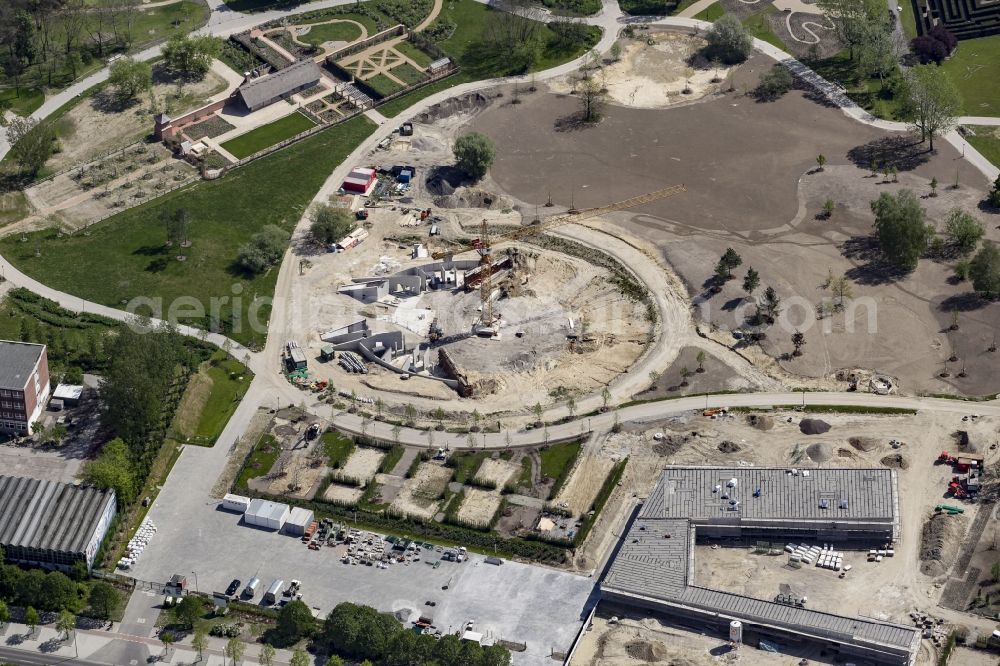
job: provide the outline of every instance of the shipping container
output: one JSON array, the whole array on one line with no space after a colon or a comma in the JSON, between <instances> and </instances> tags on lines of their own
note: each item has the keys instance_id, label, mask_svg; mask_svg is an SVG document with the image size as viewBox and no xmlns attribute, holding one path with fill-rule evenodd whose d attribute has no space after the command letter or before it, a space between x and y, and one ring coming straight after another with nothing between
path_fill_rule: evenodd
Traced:
<instances>
[{"instance_id":1,"label":"shipping container","mask_svg":"<svg viewBox=\"0 0 1000 666\"><path fill-rule=\"evenodd\" d=\"M284 586L284 581L279 579L274 581L265 593L263 599L263 603L266 605L271 605L275 604L280 596Z\"/></svg>"},{"instance_id":2,"label":"shipping container","mask_svg":"<svg viewBox=\"0 0 1000 666\"><path fill-rule=\"evenodd\" d=\"M232 494L226 494L222 501L222 506L224 509L241 513L245 513L250 505L250 498L243 496Z\"/></svg>"},{"instance_id":3,"label":"shipping container","mask_svg":"<svg viewBox=\"0 0 1000 666\"><path fill-rule=\"evenodd\" d=\"M258 578L255 577L250 580L246 586L243 591L243 597L247 599L252 599L254 598L261 583Z\"/></svg>"}]
</instances>

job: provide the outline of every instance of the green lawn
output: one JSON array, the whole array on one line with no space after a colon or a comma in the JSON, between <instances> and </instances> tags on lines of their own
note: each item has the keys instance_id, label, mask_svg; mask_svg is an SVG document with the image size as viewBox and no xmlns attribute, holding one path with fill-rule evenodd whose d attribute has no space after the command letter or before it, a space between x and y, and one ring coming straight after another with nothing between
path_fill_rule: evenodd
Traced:
<instances>
[{"instance_id":1,"label":"green lawn","mask_svg":"<svg viewBox=\"0 0 1000 666\"><path fill-rule=\"evenodd\" d=\"M395 49L415 62L421 67L425 68L430 65L433 60L431 56L421 50L409 42L404 40L396 45Z\"/></svg>"},{"instance_id":2,"label":"green lawn","mask_svg":"<svg viewBox=\"0 0 1000 666\"><path fill-rule=\"evenodd\" d=\"M673 15L682 10L691 4L693 4L693 0L682 0L678 2L675 0L619 0L619 5L622 11L634 16L655 15Z\"/></svg>"},{"instance_id":3,"label":"green lawn","mask_svg":"<svg viewBox=\"0 0 1000 666\"><path fill-rule=\"evenodd\" d=\"M771 28L766 18L769 15L777 11L773 5L768 5L765 9L752 15L743 21L744 26L748 29L753 37L767 42L783 50L788 50L783 41Z\"/></svg>"},{"instance_id":4,"label":"green lawn","mask_svg":"<svg viewBox=\"0 0 1000 666\"><path fill-rule=\"evenodd\" d=\"M211 390L204 404L195 432L196 440L214 443L239 404L253 377L253 373L241 362L234 359L223 351L219 350L214 353L208 363L207 373L212 381Z\"/></svg>"},{"instance_id":5,"label":"green lawn","mask_svg":"<svg viewBox=\"0 0 1000 666\"><path fill-rule=\"evenodd\" d=\"M988 37L960 41L958 47L952 56L942 64L954 83L962 94L966 115L989 116L1000 116L1000 34Z\"/></svg>"},{"instance_id":6,"label":"green lawn","mask_svg":"<svg viewBox=\"0 0 1000 666\"><path fill-rule=\"evenodd\" d=\"M902 111L904 99L895 95L896 82L888 79L885 88L878 79L860 77L856 64L849 59L849 51L846 49L833 56L816 61L808 62L809 66L827 80L838 83L848 91L848 96L863 108L878 117L893 120L905 120Z\"/></svg>"},{"instance_id":7,"label":"green lawn","mask_svg":"<svg viewBox=\"0 0 1000 666\"><path fill-rule=\"evenodd\" d=\"M19 234L0 239L0 252L19 269L55 288L110 306L120 307L136 296L162 299L164 315L179 296L195 300L205 311L204 316L189 309L176 313L178 322L207 327L212 302L219 303L221 329L241 343L255 345L263 343L264 331L254 331L248 316L253 298L271 296L278 269L256 276L245 275L234 264L240 246L265 225L276 224L290 230L331 171L376 128L373 122L362 116L330 128L288 148L236 170L217 181L202 181L112 217L90 228L89 232L59 237L52 229L28 234L24 243ZM165 246L165 233L157 218L162 211L173 211L183 206L192 215L188 235L193 244L184 262L175 261L174 252ZM266 304L255 316L264 325L270 314ZM239 302L219 301L222 297L229 298L240 291Z\"/></svg>"},{"instance_id":8,"label":"green lawn","mask_svg":"<svg viewBox=\"0 0 1000 666\"><path fill-rule=\"evenodd\" d=\"M209 11L206 3L190 0L185 0L181 2L148 9L138 8L132 30L133 42L137 45L167 38L175 34L185 34L203 26L208 20Z\"/></svg>"},{"instance_id":9,"label":"green lawn","mask_svg":"<svg viewBox=\"0 0 1000 666\"><path fill-rule=\"evenodd\" d=\"M324 452L327 458L327 463L331 468L338 469L342 467L355 449L355 444L352 438L343 435L336 431L328 431L323 434L321 438Z\"/></svg>"},{"instance_id":10,"label":"green lawn","mask_svg":"<svg viewBox=\"0 0 1000 666\"><path fill-rule=\"evenodd\" d=\"M386 97L403 89L403 87L383 74L379 74L369 79L364 80L364 83L374 90L380 97Z\"/></svg>"},{"instance_id":11,"label":"green lawn","mask_svg":"<svg viewBox=\"0 0 1000 666\"><path fill-rule=\"evenodd\" d=\"M1000 128L987 126L975 126L976 136L969 136L965 137L968 142L988 160L995 166L1000 167Z\"/></svg>"},{"instance_id":12,"label":"green lawn","mask_svg":"<svg viewBox=\"0 0 1000 666\"><path fill-rule=\"evenodd\" d=\"M484 460L490 453L485 451L478 452L465 452L453 454L449 460L449 466L455 467L455 473L453 480L459 483L465 483L468 479L473 478Z\"/></svg>"},{"instance_id":13,"label":"green lawn","mask_svg":"<svg viewBox=\"0 0 1000 666\"><path fill-rule=\"evenodd\" d=\"M0 90L0 101L4 101L10 103L11 107L11 111L21 116L26 116L32 113L41 106L44 100L44 92L39 88L21 86L18 92L10 82L6 82L7 88Z\"/></svg>"},{"instance_id":14,"label":"green lawn","mask_svg":"<svg viewBox=\"0 0 1000 666\"><path fill-rule=\"evenodd\" d=\"M408 63L403 63L391 69L391 73L408 84L412 85L420 82L427 78L425 74L412 66Z\"/></svg>"},{"instance_id":15,"label":"green lawn","mask_svg":"<svg viewBox=\"0 0 1000 666\"><path fill-rule=\"evenodd\" d=\"M258 444L251 452L242 471L237 478L234 485L235 489L244 491L248 488L247 483L249 479L265 475L275 463L282 448L271 434L264 434Z\"/></svg>"},{"instance_id":16,"label":"green lawn","mask_svg":"<svg viewBox=\"0 0 1000 666\"><path fill-rule=\"evenodd\" d=\"M713 22L722 17L726 12L719 2L717 2L710 5L696 15L694 18L705 21Z\"/></svg>"},{"instance_id":17,"label":"green lawn","mask_svg":"<svg viewBox=\"0 0 1000 666\"><path fill-rule=\"evenodd\" d=\"M252 155L259 151L269 147L315 126L314 122L301 113L296 111L290 115L241 135L227 141L220 145L227 151L239 159Z\"/></svg>"},{"instance_id":18,"label":"green lawn","mask_svg":"<svg viewBox=\"0 0 1000 666\"><path fill-rule=\"evenodd\" d=\"M911 40L917 36L916 17L912 9L912 3L907 2L905 3L900 3L903 9L899 16L900 22L907 41Z\"/></svg>"},{"instance_id":19,"label":"green lawn","mask_svg":"<svg viewBox=\"0 0 1000 666\"><path fill-rule=\"evenodd\" d=\"M377 23L369 15L344 11L348 8L342 6L308 12L288 17L291 25L309 25L319 22L335 19L351 20L361 24L366 28L369 36L377 32ZM388 17L377 10L368 3L364 3L367 7L384 20L389 21Z\"/></svg>"},{"instance_id":20,"label":"green lawn","mask_svg":"<svg viewBox=\"0 0 1000 666\"><path fill-rule=\"evenodd\" d=\"M559 478L567 467L571 466L573 462L578 454L582 443L574 441L551 445L547 448L540 451L539 453L541 460L541 475L555 479Z\"/></svg>"},{"instance_id":21,"label":"green lawn","mask_svg":"<svg viewBox=\"0 0 1000 666\"><path fill-rule=\"evenodd\" d=\"M30 210L30 206L22 190L15 190L8 192L0 193L0 227L10 224L27 216Z\"/></svg>"},{"instance_id":22,"label":"green lawn","mask_svg":"<svg viewBox=\"0 0 1000 666\"><path fill-rule=\"evenodd\" d=\"M299 39L315 46L328 41L340 41L351 42L359 38L362 34L357 25L347 22L340 23L332 23L313 25L307 34L303 35Z\"/></svg>"},{"instance_id":23,"label":"green lawn","mask_svg":"<svg viewBox=\"0 0 1000 666\"><path fill-rule=\"evenodd\" d=\"M552 11L555 15L576 16L588 16L598 13L601 9L601 0L541 0L541 4Z\"/></svg>"}]
</instances>

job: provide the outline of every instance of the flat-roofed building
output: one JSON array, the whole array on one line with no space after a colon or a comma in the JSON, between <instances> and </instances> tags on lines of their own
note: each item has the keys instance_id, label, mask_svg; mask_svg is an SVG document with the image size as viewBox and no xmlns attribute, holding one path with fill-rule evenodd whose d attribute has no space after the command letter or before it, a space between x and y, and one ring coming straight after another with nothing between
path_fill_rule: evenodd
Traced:
<instances>
[{"instance_id":1,"label":"flat-roofed building","mask_svg":"<svg viewBox=\"0 0 1000 666\"><path fill-rule=\"evenodd\" d=\"M8 560L18 563L68 571L79 561L84 562L88 570L92 569L97 554L116 513L115 491L21 477L0 476L0 543Z\"/></svg>"},{"instance_id":2,"label":"flat-roofed building","mask_svg":"<svg viewBox=\"0 0 1000 666\"><path fill-rule=\"evenodd\" d=\"M44 410L51 391L45 345L13 341L0 341L0 431L18 435L25 435L30 433L31 424L39 418Z\"/></svg>"},{"instance_id":3,"label":"flat-roofed building","mask_svg":"<svg viewBox=\"0 0 1000 666\"><path fill-rule=\"evenodd\" d=\"M774 602L696 585L694 578L695 545L697 541L808 539L852 544L891 543L899 536L897 487L894 469L802 469L739 467L668 467L628 528L600 586L603 600L662 613L683 622L727 633L733 620L741 623L744 640L809 640L845 658L898 666L912 664L921 639L918 628L869 618L851 618L798 605Z\"/></svg>"}]
</instances>

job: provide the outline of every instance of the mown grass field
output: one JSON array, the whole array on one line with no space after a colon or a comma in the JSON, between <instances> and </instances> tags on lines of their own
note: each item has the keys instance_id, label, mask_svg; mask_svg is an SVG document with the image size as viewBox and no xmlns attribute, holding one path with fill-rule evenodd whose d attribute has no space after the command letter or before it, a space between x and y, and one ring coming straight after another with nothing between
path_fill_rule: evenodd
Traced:
<instances>
[{"instance_id":1,"label":"mown grass field","mask_svg":"<svg viewBox=\"0 0 1000 666\"><path fill-rule=\"evenodd\" d=\"M973 128L977 133L976 136L969 136L965 137L968 142L988 160L995 166L1000 167L1000 128L996 127L989 127L977 126Z\"/></svg>"},{"instance_id":2,"label":"mown grass field","mask_svg":"<svg viewBox=\"0 0 1000 666\"><path fill-rule=\"evenodd\" d=\"M218 181L202 181L93 225L86 233L61 236L52 230L42 230L25 236L15 235L0 240L0 252L19 269L57 289L77 295L85 299L120 308L137 296L157 299L165 316L181 296L205 309L203 314L193 310L175 311L177 322L209 327L212 302L217 303L220 328L242 344L262 344L267 329L249 326L248 317L253 299L272 295L278 268L256 275L247 275L235 265L240 246L265 225L276 224L290 231L333 168L376 128L373 122L362 116L326 130L288 148L236 170ZM185 250L186 261L176 261L175 251L166 246L164 226L158 222L160 212L186 208L191 216L188 233L192 246ZM269 317L269 305L255 304L256 318L263 327Z\"/></svg>"},{"instance_id":3,"label":"mown grass field","mask_svg":"<svg viewBox=\"0 0 1000 666\"><path fill-rule=\"evenodd\" d=\"M304 115L296 111L290 115L229 140L221 144L224 149L239 159L252 155L259 151L281 142L315 126L315 123Z\"/></svg>"},{"instance_id":4,"label":"mown grass field","mask_svg":"<svg viewBox=\"0 0 1000 666\"><path fill-rule=\"evenodd\" d=\"M309 32L301 37L300 40L316 46L328 41L340 41L351 42L357 39L361 36L361 31L354 23L344 22L314 25L310 27Z\"/></svg>"},{"instance_id":5,"label":"mown grass field","mask_svg":"<svg viewBox=\"0 0 1000 666\"><path fill-rule=\"evenodd\" d=\"M202 363L191 379L180 404L174 422L174 435L179 441L200 445L213 445L241 400L253 377L253 373L240 362L220 350L213 353L210 359Z\"/></svg>"},{"instance_id":6,"label":"mown grass field","mask_svg":"<svg viewBox=\"0 0 1000 666\"><path fill-rule=\"evenodd\" d=\"M949 75L962 96L965 114L975 116L1000 116L1000 34L988 37L961 41L952 56L941 65Z\"/></svg>"}]
</instances>

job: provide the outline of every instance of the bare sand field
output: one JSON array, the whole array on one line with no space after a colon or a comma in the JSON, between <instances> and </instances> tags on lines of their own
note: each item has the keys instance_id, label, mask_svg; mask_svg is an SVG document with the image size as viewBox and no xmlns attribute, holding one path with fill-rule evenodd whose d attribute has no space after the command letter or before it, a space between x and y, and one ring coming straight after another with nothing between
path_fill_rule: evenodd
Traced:
<instances>
[{"instance_id":1,"label":"bare sand field","mask_svg":"<svg viewBox=\"0 0 1000 666\"><path fill-rule=\"evenodd\" d=\"M497 489L501 489L521 471L521 466L512 462L498 458L488 458L483 461L475 475L476 479L495 483Z\"/></svg>"},{"instance_id":2,"label":"bare sand field","mask_svg":"<svg viewBox=\"0 0 1000 666\"><path fill-rule=\"evenodd\" d=\"M361 497L363 493L363 489L343 485L335 483L331 483L324 493L323 498L328 501L355 504Z\"/></svg>"},{"instance_id":3,"label":"bare sand field","mask_svg":"<svg viewBox=\"0 0 1000 666\"><path fill-rule=\"evenodd\" d=\"M583 450L578 458L568 480L562 487L552 503L561 508L567 509L572 512L574 516L581 516L589 510L608 474L615 463L611 458L593 454L588 450Z\"/></svg>"},{"instance_id":4,"label":"bare sand field","mask_svg":"<svg viewBox=\"0 0 1000 666\"><path fill-rule=\"evenodd\" d=\"M473 525L483 525L488 523L496 512L501 502L499 491L488 491L476 488L465 488L463 500L456 517L462 522Z\"/></svg>"},{"instance_id":5,"label":"bare sand field","mask_svg":"<svg viewBox=\"0 0 1000 666\"><path fill-rule=\"evenodd\" d=\"M367 447L356 447L340 471L347 478L369 480L373 478L377 472L380 464L385 455L381 450Z\"/></svg>"},{"instance_id":6,"label":"bare sand field","mask_svg":"<svg viewBox=\"0 0 1000 666\"><path fill-rule=\"evenodd\" d=\"M427 519L433 518L438 510L440 496L444 491L453 473L451 469L435 463L422 463L413 477L406 480L398 494L392 502L391 507L407 514Z\"/></svg>"}]
</instances>

